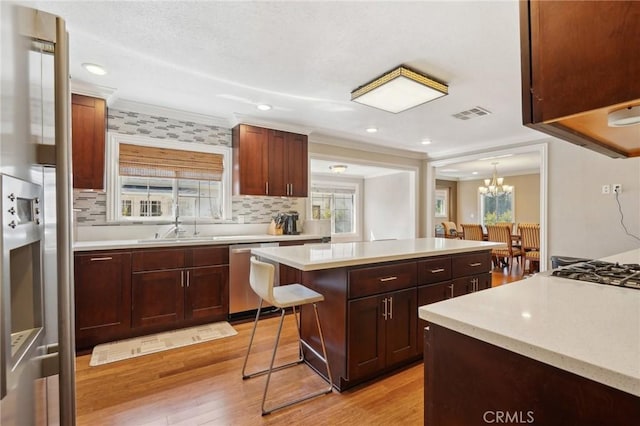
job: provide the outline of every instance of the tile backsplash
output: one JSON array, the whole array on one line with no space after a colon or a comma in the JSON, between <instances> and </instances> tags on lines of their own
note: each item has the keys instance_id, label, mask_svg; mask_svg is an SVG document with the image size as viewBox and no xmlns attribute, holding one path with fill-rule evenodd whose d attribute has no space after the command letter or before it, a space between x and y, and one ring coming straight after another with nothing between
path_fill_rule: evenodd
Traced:
<instances>
[{"instance_id":1,"label":"tile backsplash","mask_svg":"<svg viewBox=\"0 0 640 426\"><path fill-rule=\"evenodd\" d=\"M214 126L133 112L108 109L108 130L117 133L138 135L156 138L177 140L185 142L224 146L231 147L231 129ZM232 201L232 221L250 224L269 223L272 217L279 212L293 210L299 211L304 218L305 198L289 198L246 196L233 196ZM77 226L106 225L106 193L102 191L93 191L74 189L74 198L75 222ZM230 221L222 221L219 223L227 223Z\"/></svg>"}]
</instances>

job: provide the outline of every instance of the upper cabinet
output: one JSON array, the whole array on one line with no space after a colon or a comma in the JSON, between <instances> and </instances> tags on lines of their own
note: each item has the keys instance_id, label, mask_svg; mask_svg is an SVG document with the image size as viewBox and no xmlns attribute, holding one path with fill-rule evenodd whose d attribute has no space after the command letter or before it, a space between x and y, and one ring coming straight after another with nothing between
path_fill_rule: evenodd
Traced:
<instances>
[{"instance_id":1,"label":"upper cabinet","mask_svg":"<svg viewBox=\"0 0 640 426\"><path fill-rule=\"evenodd\" d=\"M610 112L640 104L640 63L637 49L640 44L640 2L634 1L599 2L583 1L521 1L520 6L523 118L525 125L568 141L594 150L612 157L625 157L640 156L640 139L638 135L638 125L625 127L609 127L608 116Z\"/></svg>"},{"instance_id":2,"label":"upper cabinet","mask_svg":"<svg viewBox=\"0 0 640 426\"><path fill-rule=\"evenodd\" d=\"M80 95L72 94L72 143L73 187L85 189L104 189L104 172L106 117L106 100Z\"/></svg>"},{"instance_id":3,"label":"upper cabinet","mask_svg":"<svg viewBox=\"0 0 640 426\"><path fill-rule=\"evenodd\" d=\"M240 124L233 129L233 186L235 195L257 195L306 197L308 193L308 159L307 136L293 133Z\"/></svg>"}]
</instances>

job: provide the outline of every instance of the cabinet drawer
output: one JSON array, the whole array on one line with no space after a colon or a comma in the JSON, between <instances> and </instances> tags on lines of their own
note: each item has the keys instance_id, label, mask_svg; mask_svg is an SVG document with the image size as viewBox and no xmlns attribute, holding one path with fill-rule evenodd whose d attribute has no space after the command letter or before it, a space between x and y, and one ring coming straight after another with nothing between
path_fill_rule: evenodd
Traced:
<instances>
[{"instance_id":1,"label":"cabinet drawer","mask_svg":"<svg viewBox=\"0 0 640 426\"><path fill-rule=\"evenodd\" d=\"M198 267L203 266L224 265L229 263L229 246L214 246L212 247L202 247L190 249L191 251L191 261L189 266Z\"/></svg>"},{"instance_id":2,"label":"cabinet drawer","mask_svg":"<svg viewBox=\"0 0 640 426\"><path fill-rule=\"evenodd\" d=\"M418 274L418 285L429 284L444 281L451 279L452 274L451 269L451 257L442 257L433 259L419 261L417 264Z\"/></svg>"},{"instance_id":3,"label":"cabinet drawer","mask_svg":"<svg viewBox=\"0 0 640 426\"><path fill-rule=\"evenodd\" d=\"M132 268L133 272L157 270L161 270L181 268L185 266L185 249L170 249L168 250L146 250L133 252L132 263Z\"/></svg>"},{"instance_id":4,"label":"cabinet drawer","mask_svg":"<svg viewBox=\"0 0 640 426\"><path fill-rule=\"evenodd\" d=\"M454 278L485 273L491 270L491 257L490 252L481 252L483 253L465 254L467 255L456 256L452 257L452 277Z\"/></svg>"},{"instance_id":5,"label":"cabinet drawer","mask_svg":"<svg viewBox=\"0 0 640 426\"><path fill-rule=\"evenodd\" d=\"M406 288L417 285L417 273L416 262L406 262L404 263L358 269L354 269L349 272L349 288L348 297L353 298L377 294L390 291Z\"/></svg>"}]
</instances>

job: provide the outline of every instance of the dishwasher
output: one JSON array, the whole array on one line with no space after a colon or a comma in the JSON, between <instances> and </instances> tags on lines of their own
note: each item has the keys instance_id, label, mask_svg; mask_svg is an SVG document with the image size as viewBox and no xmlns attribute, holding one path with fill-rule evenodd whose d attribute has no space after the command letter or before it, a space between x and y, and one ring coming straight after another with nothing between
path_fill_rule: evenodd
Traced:
<instances>
[{"instance_id":1,"label":"dishwasher","mask_svg":"<svg viewBox=\"0 0 640 426\"><path fill-rule=\"evenodd\" d=\"M255 248L272 247L276 247L279 245L276 241L271 243L254 243L231 245L229 248L229 277L230 281L229 286L229 316L240 316L244 313L257 310L259 303L259 298L252 289L249 283L251 249ZM262 258L261 260L275 265L275 270L274 285L278 285L279 281L279 264ZM270 306L264 302L262 306Z\"/></svg>"}]
</instances>

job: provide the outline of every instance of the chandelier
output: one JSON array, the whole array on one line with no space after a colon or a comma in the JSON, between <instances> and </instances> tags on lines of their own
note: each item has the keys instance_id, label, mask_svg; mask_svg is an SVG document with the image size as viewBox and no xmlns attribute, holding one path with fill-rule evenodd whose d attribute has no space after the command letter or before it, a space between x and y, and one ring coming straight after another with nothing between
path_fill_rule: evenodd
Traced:
<instances>
[{"instance_id":1,"label":"chandelier","mask_svg":"<svg viewBox=\"0 0 640 426\"><path fill-rule=\"evenodd\" d=\"M479 192L485 195L494 196L501 195L505 193L511 193L514 187L504 184L504 178L497 176L497 162L493 162L494 169L493 174L491 179L484 179L484 186L479 186Z\"/></svg>"}]
</instances>

